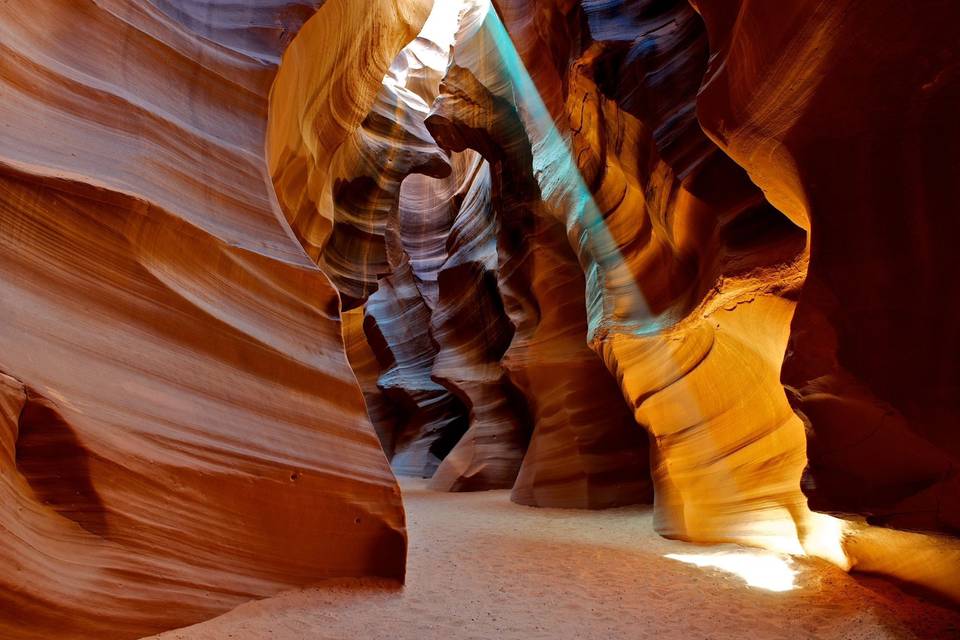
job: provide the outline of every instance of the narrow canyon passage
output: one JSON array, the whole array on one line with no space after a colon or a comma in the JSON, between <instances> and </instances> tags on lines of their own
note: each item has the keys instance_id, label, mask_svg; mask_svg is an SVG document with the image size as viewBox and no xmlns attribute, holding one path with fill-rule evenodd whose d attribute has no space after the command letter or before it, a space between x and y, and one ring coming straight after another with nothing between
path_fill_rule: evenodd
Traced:
<instances>
[{"instance_id":1,"label":"narrow canyon passage","mask_svg":"<svg viewBox=\"0 0 960 640\"><path fill-rule=\"evenodd\" d=\"M957 0L3 0L0 17L0 640L506 638L960 639L960 213L960 47Z\"/></svg>"},{"instance_id":2,"label":"narrow canyon passage","mask_svg":"<svg viewBox=\"0 0 960 640\"><path fill-rule=\"evenodd\" d=\"M593 511L530 508L512 503L507 491L450 494L427 490L424 480L401 480L410 541L406 586L368 579L341 580L251 603L208 622L155 636L161 640L422 640L427 639L482 640L725 640L941 640L960 637L960 612L911 596L887 581L861 576L855 578L825 561L784 557L771 552L728 545L691 545L662 538L654 532L652 509L642 506ZM728 568L698 567L693 562L712 562Z\"/></svg>"}]
</instances>

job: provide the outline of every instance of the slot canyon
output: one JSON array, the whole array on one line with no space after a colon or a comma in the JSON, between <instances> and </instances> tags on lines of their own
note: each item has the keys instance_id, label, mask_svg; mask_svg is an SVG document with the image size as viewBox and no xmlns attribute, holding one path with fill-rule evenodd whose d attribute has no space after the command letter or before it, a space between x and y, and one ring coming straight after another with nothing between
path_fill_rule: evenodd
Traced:
<instances>
[{"instance_id":1,"label":"slot canyon","mask_svg":"<svg viewBox=\"0 0 960 640\"><path fill-rule=\"evenodd\" d=\"M573 639L960 639L960 279L960 49L960 2L944 0L0 0L0 640Z\"/></svg>"}]
</instances>

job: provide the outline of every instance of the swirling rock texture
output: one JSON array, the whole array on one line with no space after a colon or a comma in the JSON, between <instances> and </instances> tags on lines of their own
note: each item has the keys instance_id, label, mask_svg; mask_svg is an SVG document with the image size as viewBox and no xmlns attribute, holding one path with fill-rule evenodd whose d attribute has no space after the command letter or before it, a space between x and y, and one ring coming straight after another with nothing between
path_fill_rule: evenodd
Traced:
<instances>
[{"instance_id":1,"label":"swirling rock texture","mask_svg":"<svg viewBox=\"0 0 960 640\"><path fill-rule=\"evenodd\" d=\"M391 462L396 474L431 477L442 459L446 456L466 429L466 410L457 398L430 377L438 348L429 335L430 312L417 286L409 261L404 254L404 261L395 265L393 273L380 280L380 289L371 297L366 306L365 333L379 361L382 373L376 385L393 404L399 417Z\"/></svg>"},{"instance_id":2,"label":"swirling rock texture","mask_svg":"<svg viewBox=\"0 0 960 640\"><path fill-rule=\"evenodd\" d=\"M365 303L364 333L382 371L376 385L384 397L370 399L375 408L389 401L398 420L387 445L397 474L431 476L465 431L468 417L473 430L436 480L435 488L477 489L515 485L515 498L528 504L596 507L635 502L649 497L647 444L595 355L586 347L582 273L558 225L550 223L537 242L515 239L536 226L524 202L537 200L528 167L497 154L499 171L527 177L503 186L478 183L473 201L492 189L496 219L513 221L497 227L499 239L496 258L479 253L492 250L476 237L464 236L460 247L447 241L460 204L454 193L470 194L466 180L479 174L480 165L467 154L454 156L456 172L425 129L426 104L438 95L451 44L470 40L476 7L455 3L436 7L419 37L404 48L385 77L374 108L338 149L326 169L312 156L307 176L328 172L334 218L330 235L310 234L324 201L313 199L309 176L300 191L310 203L285 201L290 221L339 289L346 307ZM279 192L286 190L300 160L292 158L297 139L275 155L274 178ZM475 267L469 279L459 280L465 269L440 275L464 263L479 264L497 259L507 302L496 289L498 276ZM455 335L475 326L478 343L467 348ZM511 145L527 143L515 112ZM524 457L529 430L528 414L536 426L531 447ZM465 223L482 212L471 205L463 214ZM486 315L464 305L481 298ZM483 296L469 286L477 279L483 283ZM445 34L435 26L445 21L453 26ZM305 147L325 144L306 136ZM482 224L469 226L470 232L485 232ZM438 367L435 356L447 346ZM429 330L436 315L436 335ZM441 276L447 283L441 297Z\"/></svg>"},{"instance_id":3,"label":"swirling rock texture","mask_svg":"<svg viewBox=\"0 0 960 640\"><path fill-rule=\"evenodd\" d=\"M527 154L514 148L503 154L519 165L509 175L529 175L541 215L563 234L555 246L573 247L586 274L586 337L614 375L638 422L653 435L658 526L663 534L695 540L735 540L799 550L797 518L805 514L798 481L804 462L802 423L791 411L777 378L792 309L790 297L802 277L803 234L771 208L739 168L718 152L696 125L692 107L706 63L706 34L693 9L682 3L584 3L584 7L567 6L586 20L551 18L568 30L556 39L577 44L551 59L538 55L525 64L496 14L490 12L473 51L457 49L455 58L497 94L493 101L517 101L523 120L516 125L530 137ZM546 28L525 21L547 13L499 2L504 17L518 16L514 29L544 38ZM549 88L559 76L566 102L550 105L538 96L556 96ZM562 47L528 45L519 51L558 50ZM543 93L529 70L548 87Z\"/></svg>"},{"instance_id":4,"label":"swirling rock texture","mask_svg":"<svg viewBox=\"0 0 960 640\"><path fill-rule=\"evenodd\" d=\"M458 47L427 125L442 146L457 151L472 147L491 163L491 197L499 218L500 286L506 309L516 329L502 364L526 399L535 430L513 489L513 500L524 504L591 508L627 504L645 499L649 490L647 439L630 417L612 380L602 371L602 364L587 347L583 273L560 225L540 212L540 191L532 173L532 151L516 107L505 99L494 95L468 70L457 65L462 59L492 59L477 54L468 42Z\"/></svg>"},{"instance_id":5,"label":"swirling rock texture","mask_svg":"<svg viewBox=\"0 0 960 640\"><path fill-rule=\"evenodd\" d=\"M499 225L492 206L489 164L473 151L454 155L466 160L465 177L457 192L448 197L460 205L447 244L448 257L438 274L439 299L432 318L431 332L440 347L434 363L432 377L458 395L470 409L469 429L439 467L430 484L433 489L447 491L513 488L530 438L530 420L525 398L511 382L502 361L516 331L505 310L498 283L499 257L497 238Z\"/></svg>"},{"instance_id":6,"label":"swirling rock texture","mask_svg":"<svg viewBox=\"0 0 960 640\"><path fill-rule=\"evenodd\" d=\"M794 320L782 376L795 406L807 425L809 463L802 484L814 509L864 514L870 522L894 527L959 533L960 483L958 479L960 384L955 318L958 312L957 283L942 276L956 267L956 253L948 244L960 223L949 212L956 202L955 182L960 163L945 150L960 137L954 110L960 96L959 54L954 25L960 14L957 3L881 4L847 1L814 6L790 1L773 10L760 2L696 1L709 29L714 58L697 103L704 127L766 193L770 201L809 233L810 267ZM956 597L960 594L956 543L941 542L944 553L925 558L909 551L890 569L891 554L859 547L860 566L932 584ZM882 547L898 545L899 537L875 532Z\"/></svg>"},{"instance_id":7,"label":"swirling rock texture","mask_svg":"<svg viewBox=\"0 0 960 640\"><path fill-rule=\"evenodd\" d=\"M364 325L365 315L363 307L341 312L343 337L346 355L355 374L366 404L367 413L376 432L384 452L388 459L392 458L396 449L395 440L399 429L398 424L400 418L395 407L383 393L378 384L381 373L381 367L376 354L371 347Z\"/></svg>"},{"instance_id":8,"label":"swirling rock texture","mask_svg":"<svg viewBox=\"0 0 960 640\"><path fill-rule=\"evenodd\" d=\"M129 638L204 619L244 601L330 576L403 576L406 538L395 472L428 477L443 492L512 487L513 500L530 505L596 508L654 499L657 530L673 538L755 544L893 575L960 599L960 488L958 286L950 281L959 222L950 214L960 162L944 151L959 140L960 58L956 2L700 0L238 0L41 0L0 5L0 493L0 636L7 638Z\"/></svg>"},{"instance_id":9,"label":"swirling rock texture","mask_svg":"<svg viewBox=\"0 0 960 640\"><path fill-rule=\"evenodd\" d=\"M636 4L612 13L610 3L584 3L591 43L572 68L568 106L578 167L593 195L597 211L585 206L570 229L597 263L601 300L594 310L592 341L632 401L638 419L656 438L657 523L662 534L693 540L738 540L796 549L806 520L797 480L804 463L803 427L788 405L777 379L796 290L802 278L803 234L769 206L739 168L717 151L700 131L693 114L694 98L705 63L706 34L696 14L685 3ZM638 209L645 214L644 224L636 225Z\"/></svg>"},{"instance_id":10,"label":"swirling rock texture","mask_svg":"<svg viewBox=\"0 0 960 640\"><path fill-rule=\"evenodd\" d=\"M936 274L953 260L933 238L948 238L955 222L939 213L951 203L947 177L957 164L939 162L934 140L957 129L947 112L955 101L956 44L948 34L954 7L884 9L856 1L827 7L807 3L695 2L711 26L712 64L699 100L696 92L706 69L707 36L699 19L684 2L536 2L497 0L500 20L488 20L486 55L507 58L508 78L485 83L501 96L517 95L534 151L532 161L545 205L566 225L586 271L591 342L617 377L639 420L654 436L657 525L663 534L695 540L735 540L821 555L838 563L897 575L958 596L958 545L945 538L886 533L810 512L799 486L806 459L804 426L812 439L804 487L816 509L866 514L872 522L950 532L955 512L955 435L949 427L957 398L952 328L915 313L906 329L892 318L907 314L910 303L889 293L920 271L926 291L950 310L956 302ZM810 232L812 284L804 292L783 374L797 413L792 410L779 380L793 312L807 266L804 230ZM914 237L915 270L901 271L889 257L905 237ZM907 149L915 181L907 188L890 172ZM695 124L694 103L708 131L729 156L720 155ZM811 193L818 195L823 225L819 246ZM878 57L870 49L888 40L895 44ZM858 141L835 154L834 141ZM855 189L843 167L856 167ZM917 220L909 203L925 203ZM904 71L910 60L924 61L917 70ZM923 362L937 374L918 375ZM910 236L910 219L923 229ZM847 98L850 78L858 92ZM882 321L873 314L890 308Z\"/></svg>"},{"instance_id":11,"label":"swirling rock texture","mask_svg":"<svg viewBox=\"0 0 960 640\"><path fill-rule=\"evenodd\" d=\"M26 11L20 2L0 6L2 100L0 104L0 355L3 408L0 519L0 636L7 638L135 637L210 617L248 599L331 575L403 576L405 551L404 518L397 487L374 435L341 343L336 292L294 238L273 198L264 155L268 95L282 48L300 27L322 31L343 7L304 2L248 3L42 0ZM419 8L400 21L391 2L391 14L376 30L353 32L366 64L377 50L388 63L426 17Z\"/></svg>"},{"instance_id":12,"label":"swirling rock texture","mask_svg":"<svg viewBox=\"0 0 960 640\"><path fill-rule=\"evenodd\" d=\"M404 180L413 175L441 178L450 175L451 167L424 127L423 122L439 81L441 68L446 59L436 44L424 38L419 38L407 46L394 61L384 79L373 108L365 117L362 124L336 152L333 162L333 178L334 228L320 256L319 264L340 291L344 309L360 305L376 290L378 276L390 274L394 268L387 256L385 238L388 223L398 224L398 209ZM434 235L421 227L400 236L421 241L439 238L441 247L449 224ZM432 66L422 61L437 57ZM420 88L423 96L407 87ZM437 216L424 216L424 220L432 220Z\"/></svg>"},{"instance_id":13,"label":"swirling rock texture","mask_svg":"<svg viewBox=\"0 0 960 640\"><path fill-rule=\"evenodd\" d=\"M350 321L349 351L381 440L396 473L429 477L466 429L467 410L456 396L430 377L438 348L429 333L431 313L437 297L437 271L445 258L446 238L453 220L449 202L423 186L452 175L451 163L423 126L429 105L438 92L454 31L439 28L452 18L455 27L457 7L444 3L431 12L419 36L409 42L380 76L370 73L371 88L377 88L373 103L365 113L358 102L347 105L352 129L337 122L343 97L334 85L342 79L334 60L319 62L310 56L313 47L333 50L328 42L338 27L330 25L314 39L298 38L274 86L270 153L274 182L287 215L302 242L338 289L344 310L363 306L363 322ZM363 15L365 25L397 19L389 15ZM377 365L371 370L371 353ZM347 11L362 11L357 5Z\"/></svg>"},{"instance_id":14,"label":"swirling rock texture","mask_svg":"<svg viewBox=\"0 0 960 640\"><path fill-rule=\"evenodd\" d=\"M948 239L960 230L960 222L948 212L955 206L958 160L943 151L960 138L955 112L960 94L960 59L954 27L960 8L952 2L894 4L845 1L817 7L801 2L779 3L775 11L761 2L695 2L708 24L715 57L697 105L705 128L766 193L773 204L810 232L810 269L793 324L782 378L808 426L808 467L803 486L815 509L869 514L870 521L898 527L960 533L960 371L955 321L959 310L957 282L942 277L953 269L957 259Z\"/></svg>"}]
</instances>

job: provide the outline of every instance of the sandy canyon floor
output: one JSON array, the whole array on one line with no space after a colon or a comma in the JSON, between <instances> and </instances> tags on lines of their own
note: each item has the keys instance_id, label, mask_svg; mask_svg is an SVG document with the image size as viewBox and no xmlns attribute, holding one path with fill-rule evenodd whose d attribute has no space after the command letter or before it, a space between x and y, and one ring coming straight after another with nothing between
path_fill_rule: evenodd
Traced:
<instances>
[{"instance_id":1,"label":"sandy canyon floor","mask_svg":"<svg viewBox=\"0 0 960 640\"><path fill-rule=\"evenodd\" d=\"M881 579L849 575L824 562L790 558L729 545L691 545L664 539L654 533L651 508L639 507L593 512L527 508L511 503L507 491L466 494L444 494L427 491L422 481L404 480L403 485L410 537L407 586L372 580L343 580L247 604L209 622L155 636L164 640L287 640L574 639L743 640L960 638L960 611L918 598Z\"/></svg>"}]
</instances>

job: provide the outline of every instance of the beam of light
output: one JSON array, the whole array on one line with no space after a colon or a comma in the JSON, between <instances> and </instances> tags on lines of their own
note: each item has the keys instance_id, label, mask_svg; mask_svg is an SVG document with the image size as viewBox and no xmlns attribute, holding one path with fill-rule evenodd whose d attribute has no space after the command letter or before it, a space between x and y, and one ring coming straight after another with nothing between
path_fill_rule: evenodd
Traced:
<instances>
[{"instance_id":1,"label":"beam of light","mask_svg":"<svg viewBox=\"0 0 960 640\"><path fill-rule=\"evenodd\" d=\"M792 559L765 552L744 550L735 552L723 552L711 554L667 554L663 557L701 567L714 568L737 576L746 582L748 586L775 592L786 592L796 588L795 581L796 572L792 567Z\"/></svg>"},{"instance_id":2,"label":"beam of light","mask_svg":"<svg viewBox=\"0 0 960 640\"><path fill-rule=\"evenodd\" d=\"M487 0L470 0L475 11L486 9L481 28L475 33L491 45L497 60L471 61L468 55L463 62L493 93L514 103L523 121L532 147L534 175L540 187L543 202L554 217L564 222L573 248L585 270L588 329L587 342L594 345L603 330L611 334L652 339L670 326L678 319L652 310L591 191L580 171L569 133L559 129L504 24ZM809 511L804 501L793 513L788 504L766 509L744 525L757 530L755 535L740 536L743 541L790 554L822 557L844 568L849 568L850 563L843 547L844 525L841 520ZM702 566L713 566L741 576L751 585L776 591L793 589L793 572L787 560L769 552L745 552L736 554L667 556ZM699 408L698 397L692 391L689 395L690 406ZM713 434L708 430L701 437L712 438ZM460 63L454 45L454 62Z\"/></svg>"},{"instance_id":3,"label":"beam of light","mask_svg":"<svg viewBox=\"0 0 960 640\"><path fill-rule=\"evenodd\" d=\"M851 568L852 562L844 548L844 540L849 533L849 523L839 518L825 514L814 512L810 512L804 525L803 545L805 554L822 558L846 570Z\"/></svg>"},{"instance_id":4,"label":"beam of light","mask_svg":"<svg viewBox=\"0 0 960 640\"><path fill-rule=\"evenodd\" d=\"M587 340L592 344L601 328L615 326L611 333L637 337L652 337L664 331L676 319L656 314L650 307L612 233L597 202L581 174L569 138L559 130L507 30L495 11L490 9L484 22L485 32L499 55L508 89L497 93L513 98L523 120L533 147L534 173L541 189L542 199L565 224L576 252L585 266L588 328ZM850 562L843 547L844 525L843 520L808 511L804 502L799 516L784 505L756 517L752 525L763 531L754 536L744 536L742 540L783 553L823 557L846 570ZM792 574L787 564L777 556L741 555L713 558L727 567L743 567L754 576L770 575L778 586L792 588ZM695 393L689 393L691 406L700 406Z\"/></svg>"},{"instance_id":5,"label":"beam of light","mask_svg":"<svg viewBox=\"0 0 960 640\"><path fill-rule=\"evenodd\" d=\"M663 319L653 314L625 259L576 163L576 158L569 141L558 129L506 28L495 11L491 9L487 14L484 26L500 57L513 98L523 120L533 147L534 172L541 190L542 200L565 223L567 231L575 235L575 252L587 257L591 263L586 270L587 296L588 342L592 342L604 321L615 317L621 330L626 329L635 335L655 335L664 329ZM618 301L621 307L628 301L631 309L614 309Z\"/></svg>"}]
</instances>

